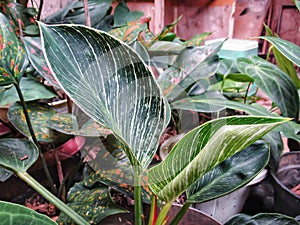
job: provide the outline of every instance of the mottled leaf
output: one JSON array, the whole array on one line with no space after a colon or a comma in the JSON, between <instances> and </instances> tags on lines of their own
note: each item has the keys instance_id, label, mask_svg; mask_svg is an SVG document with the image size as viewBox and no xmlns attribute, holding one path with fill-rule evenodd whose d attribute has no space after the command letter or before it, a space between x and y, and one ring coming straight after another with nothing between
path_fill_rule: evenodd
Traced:
<instances>
[{"instance_id":1,"label":"mottled leaf","mask_svg":"<svg viewBox=\"0 0 300 225\"><path fill-rule=\"evenodd\" d=\"M245 149L241 151L230 157L214 168L210 171L205 174L190 187L187 191L187 201L194 203L200 203L215 199L228 194L245 185L249 182L265 167L268 162L270 154L268 145L262 142L256 142Z\"/></svg>"},{"instance_id":2,"label":"mottled leaf","mask_svg":"<svg viewBox=\"0 0 300 225\"><path fill-rule=\"evenodd\" d=\"M41 142L47 142L60 143L67 139L67 136L50 129L48 126L47 121L58 112L54 111L56 110L51 109L48 105L36 102L28 102L27 105L29 115L37 140ZM13 105L9 107L8 113L8 117L11 123L24 135L28 137L31 137L27 124L23 110L21 104L17 102Z\"/></svg>"},{"instance_id":3,"label":"mottled leaf","mask_svg":"<svg viewBox=\"0 0 300 225\"><path fill-rule=\"evenodd\" d=\"M168 104L162 95L154 77L138 55L129 47L106 33L98 31L82 26L69 25L51 26L47 26L40 24L42 35L42 40L45 50L45 54L57 81L64 90L77 105L88 115L99 123L111 130L121 141L124 150L132 165L141 165L145 170L151 161L157 149L158 141L170 118L170 113Z\"/></svg>"},{"instance_id":4,"label":"mottled leaf","mask_svg":"<svg viewBox=\"0 0 300 225\"><path fill-rule=\"evenodd\" d=\"M247 225L253 225L251 224L260 225L299 225L299 223L293 218L285 215L274 213L261 213L253 216L251 216L244 214L238 214L234 216L224 223L224 225L242 225L240 224Z\"/></svg>"},{"instance_id":5,"label":"mottled leaf","mask_svg":"<svg viewBox=\"0 0 300 225\"><path fill-rule=\"evenodd\" d=\"M15 224L46 225L56 225L56 223L47 216L36 212L24 206L8 202L0 201L0 220L2 224Z\"/></svg>"},{"instance_id":6,"label":"mottled leaf","mask_svg":"<svg viewBox=\"0 0 300 225\"><path fill-rule=\"evenodd\" d=\"M0 166L4 166L3 167L13 171L24 172L26 172L29 167L31 167L38 158L39 154L37 147L30 141L25 139L7 138L0 140Z\"/></svg>"},{"instance_id":7,"label":"mottled leaf","mask_svg":"<svg viewBox=\"0 0 300 225\"><path fill-rule=\"evenodd\" d=\"M159 41L155 43L148 49L150 55L152 56L169 55L176 55L180 54L180 53L185 47L178 43L174 42L163 41Z\"/></svg>"},{"instance_id":8,"label":"mottled leaf","mask_svg":"<svg viewBox=\"0 0 300 225\"><path fill-rule=\"evenodd\" d=\"M52 98L57 97L56 93L50 89L47 88L42 84L36 80L25 77L22 77L19 84L25 101L32 101L42 99L48 99ZM12 86L7 89L0 91L0 105L3 106L8 105L6 104L17 102L15 101L20 101L19 96L16 90L15 86Z\"/></svg>"},{"instance_id":9,"label":"mottled leaf","mask_svg":"<svg viewBox=\"0 0 300 225\"><path fill-rule=\"evenodd\" d=\"M88 119L81 127L78 123L77 117L75 115L71 114L54 114L48 121L48 125L50 128L60 132L63 133L71 135L88 136L93 137L106 136L112 133L111 132L111 131L105 128L95 121L91 119Z\"/></svg>"},{"instance_id":10,"label":"mottled leaf","mask_svg":"<svg viewBox=\"0 0 300 225\"><path fill-rule=\"evenodd\" d=\"M296 120L298 119L299 107L299 98L297 90L294 84L288 76L284 73L275 65L267 61L256 56L255 56L250 59L242 58L237 58L237 64L240 72L246 74L250 77L254 79L254 83L273 101L274 101L281 111L284 116L290 117Z\"/></svg>"},{"instance_id":11,"label":"mottled leaf","mask_svg":"<svg viewBox=\"0 0 300 225\"><path fill-rule=\"evenodd\" d=\"M105 187L101 187L97 186L90 189L86 187L81 183L76 183L70 190L68 194L68 205L75 211L87 220L91 224L99 224L99 222L108 216L120 213L126 213L127 211L114 203L110 195L110 191ZM62 213L61 213L57 222L62 223L66 225L75 223L69 217Z\"/></svg>"},{"instance_id":12,"label":"mottled leaf","mask_svg":"<svg viewBox=\"0 0 300 225\"><path fill-rule=\"evenodd\" d=\"M212 32L203 32L205 33L198 34L194 36L194 37L189 40L186 41L182 44L185 46L200 46L205 40Z\"/></svg>"},{"instance_id":13,"label":"mottled leaf","mask_svg":"<svg viewBox=\"0 0 300 225\"><path fill-rule=\"evenodd\" d=\"M47 64L43 53L42 48L40 37L24 37L23 39L28 57L31 63L38 73L53 86L59 87L58 83L55 80Z\"/></svg>"},{"instance_id":14,"label":"mottled leaf","mask_svg":"<svg viewBox=\"0 0 300 225\"><path fill-rule=\"evenodd\" d=\"M247 116L245 117L237 116L211 120L189 132L175 145L165 160L161 163L149 169L148 175L150 188L159 198L167 202L171 202L184 191L188 188L203 175L231 156L250 145L272 129L282 123L288 120L284 118L266 117L259 117Z\"/></svg>"},{"instance_id":15,"label":"mottled leaf","mask_svg":"<svg viewBox=\"0 0 300 225\"><path fill-rule=\"evenodd\" d=\"M0 12L0 23L1 27L0 32L0 86L4 86L18 82L22 76L26 67L28 63L26 54L22 44L15 33L7 18Z\"/></svg>"}]
</instances>

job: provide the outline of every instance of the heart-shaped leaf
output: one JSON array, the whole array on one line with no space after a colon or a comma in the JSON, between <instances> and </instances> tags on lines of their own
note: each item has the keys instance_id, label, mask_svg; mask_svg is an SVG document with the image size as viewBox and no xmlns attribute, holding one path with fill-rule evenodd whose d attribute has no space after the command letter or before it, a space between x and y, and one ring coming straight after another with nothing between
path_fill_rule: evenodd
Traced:
<instances>
[{"instance_id":1,"label":"heart-shaped leaf","mask_svg":"<svg viewBox=\"0 0 300 225\"><path fill-rule=\"evenodd\" d=\"M89 116L112 131L121 141L121 143L132 165L141 165L145 170L151 161L156 151L158 145L158 141L170 118L170 113L168 104L162 95L154 77L138 55L128 46L106 33L82 26L72 25L48 26L40 24L45 55L57 81L64 90L79 107Z\"/></svg>"},{"instance_id":2,"label":"heart-shaped leaf","mask_svg":"<svg viewBox=\"0 0 300 225\"><path fill-rule=\"evenodd\" d=\"M82 216L91 224L99 224L99 222L108 216L115 214L122 213L126 213L127 211L114 203L110 195L110 191L105 187L100 187L98 186L91 189L87 188L81 183L76 183L70 190L68 194L68 204L71 208ZM58 222L64 224L73 224L71 218L65 215L66 214L61 213L59 217Z\"/></svg>"},{"instance_id":3,"label":"heart-shaped leaf","mask_svg":"<svg viewBox=\"0 0 300 225\"><path fill-rule=\"evenodd\" d=\"M233 116L235 117L228 117L212 120L196 128L185 135L173 148L165 160L158 165L151 168L148 173L150 188L158 197L167 202L171 202L179 195L188 188L196 181L207 172L231 156L250 145L272 129L282 123L288 120L284 118L260 117L249 116L245 117Z\"/></svg>"},{"instance_id":4,"label":"heart-shaped leaf","mask_svg":"<svg viewBox=\"0 0 300 225\"><path fill-rule=\"evenodd\" d=\"M262 142L258 142L251 145L245 149L232 156L224 161L212 170L205 174L190 187L187 191L187 201L194 203L199 203L214 199L230 193L249 182L265 167L268 162L270 154L268 145Z\"/></svg>"},{"instance_id":5,"label":"heart-shaped leaf","mask_svg":"<svg viewBox=\"0 0 300 225\"><path fill-rule=\"evenodd\" d=\"M55 225L57 224L48 217L42 214L36 212L24 206L12 203L1 201L0 202L0 220L2 224L20 224L41 225Z\"/></svg>"},{"instance_id":6,"label":"heart-shaped leaf","mask_svg":"<svg viewBox=\"0 0 300 225\"><path fill-rule=\"evenodd\" d=\"M29 59L31 63L38 73L46 80L52 85L56 87L59 87L58 83L55 80L47 64L43 54L41 42L40 37L24 37L23 39L26 51Z\"/></svg>"},{"instance_id":7,"label":"heart-shaped leaf","mask_svg":"<svg viewBox=\"0 0 300 225\"><path fill-rule=\"evenodd\" d=\"M238 58L237 61L238 68L240 72L245 74L254 79L255 84L264 91L264 92L271 100L275 102L280 109L283 115L289 117L294 118L297 122L299 111L299 98L297 90L295 85L287 75L281 71L278 67L271 63L257 56L254 56L250 59L242 58Z\"/></svg>"},{"instance_id":8,"label":"heart-shaped leaf","mask_svg":"<svg viewBox=\"0 0 300 225\"><path fill-rule=\"evenodd\" d=\"M27 105L29 116L31 119L32 124L37 140L41 142L52 142L57 144L67 140L68 137L49 128L47 121L53 116L57 114L56 111L46 104L35 102L28 102ZM16 101L16 103L9 107L8 114L8 118L13 125L24 135L28 137L31 137L22 107L20 103Z\"/></svg>"},{"instance_id":9,"label":"heart-shaped leaf","mask_svg":"<svg viewBox=\"0 0 300 225\"><path fill-rule=\"evenodd\" d=\"M260 225L299 225L299 223L293 218L289 217L285 215L274 213L261 213L253 216L251 216L244 214L238 214L231 218L223 224L226 225L242 225L240 224L247 225L253 225L251 224Z\"/></svg>"},{"instance_id":10,"label":"heart-shaped leaf","mask_svg":"<svg viewBox=\"0 0 300 225\"><path fill-rule=\"evenodd\" d=\"M0 166L2 166L8 169L15 171L22 172L26 172L29 167L36 161L39 155L38 149L37 148L31 141L23 139L8 138L6 139L1 139L0 142Z\"/></svg>"},{"instance_id":11,"label":"heart-shaped leaf","mask_svg":"<svg viewBox=\"0 0 300 225\"><path fill-rule=\"evenodd\" d=\"M48 99L52 98L57 97L56 93L46 88L44 85L37 81L37 80L25 77L22 77L20 81L20 87L25 101L32 101L42 99ZM4 106L10 103L14 103L15 102L20 101L18 94L15 87L11 85L11 87L7 89L0 92L0 106Z\"/></svg>"},{"instance_id":12,"label":"heart-shaped leaf","mask_svg":"<svg viewBox=\"0 0 300 225\"><path fill-rule=\"evenodd\" d=\"M0 12L0 26L1 24L0 33L0 86L4 86L18 82L22 76L25 70L25 68L28 64L28 62L25 51L20 41L14 31L7 18Z\"/></svg>"}]
</instances>

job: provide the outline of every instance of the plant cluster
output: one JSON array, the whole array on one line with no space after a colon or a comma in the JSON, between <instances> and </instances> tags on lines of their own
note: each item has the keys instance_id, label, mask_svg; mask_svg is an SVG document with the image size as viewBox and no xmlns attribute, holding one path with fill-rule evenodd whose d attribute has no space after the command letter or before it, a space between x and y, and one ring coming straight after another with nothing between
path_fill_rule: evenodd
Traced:
<instances>
[{"instance_id":1,"label":"plant cluster","mask_svg":"<svg viewBox=\"0 0 300 225\"><path fill-rule=\"evenodd\" d=\"M0 29L0 105L9 105L7 125L19 134L0 139L0 179L5 182L14 172L61 211L57 222L63 224L96 224L109 215L128 212L112 201L111 192L120 192L134 199L134 224L145 224L142 208L142 204L151 204L148 223L157 225L166 224L168 211L179 196L186 195L183 207L170 223L176 225L192 204L205 202L225 195L247 184L265 167L276 170L283 147L282 135L298 142L299 97L298 93L299 81L295 67L300 67L300 47L278 37L266 26L269 36L259 37L269 42L276 59L277 65L257 56L232 60L218 58L223 42L210 45L203 44L210 32L197 35L189 40L183 40L171 32L180 19L165 27L157 35L150 32L148 18L140 18L143 13L129 10L125 2L119 3L112 14L111 0L88 0L90 18L86 18L83 2L73 2L66 8L42 21L35 21L37 13L34 9L25 8L14 1L1 1ZM56 164L74 154L81 148L81 158L84 163L83 178L71 188L64 200L65 179L61 177L58 190L49 173L43 145L58 146L77 136L86 147L78 146L70 152L55 150ZM20 205L0 201L1 219L14 223L29 221L33 224L57 224L50 219ZM251 216L239 215L225 223L229 225L241 221L265 221L297 223L293 218L278 214ZM27 170L39 159L49 182L50 191L30 176ZM59 112L53 108L53 102L59 98L66 98L70 107L68 112ZM270 109L259 104L258 88L273 102ZM91 27L84 25L88 19ZM72 104L77 112L72 113ZM59 175L63 174L59 167Z\"/></svg>"}]
</instances>

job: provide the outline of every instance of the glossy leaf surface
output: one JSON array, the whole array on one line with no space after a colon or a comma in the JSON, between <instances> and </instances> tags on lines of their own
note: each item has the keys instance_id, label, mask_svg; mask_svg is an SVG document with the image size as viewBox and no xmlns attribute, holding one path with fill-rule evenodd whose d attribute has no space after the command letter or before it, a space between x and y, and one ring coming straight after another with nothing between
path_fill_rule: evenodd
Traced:
<instances>
[{"instance_id":1,"label":"glossy leaf surface","mask_svg":"<svg viewBox=\"0 0 300 225\"><path fill-rule=\"evenodd\" d=\"M242 225L240 224L247 225L253 225L251 224L260 225L299 225L299 223L293 218L289 217L285 215L273 213L261 213L253 216L251 216L244 214L238 214L230 219L223 224L226 225Z\"/></svg>"},{"instance_id":2,"label":"glossy leaf surface","mask_svg":"<svg viewBox=\"0 0 300 225\"><path fill-rule=\"evenodd\" d=\"M26 56L25 50L23 47L14 30L7 19L4 14L0 13L0 26L1 24L0 33L0 86L3 86L15 83L20 79L24 72L25 67L28 63Z\"/></svg>"},{"instance_id":3,"label":"glossy leaf surface","mask_svg":"<svg viewBox=\"0 0 300 225\"><path fill-rule=\"evenodd\" d=\"M280 52L291 61L300 67L300 47L297 45L293 43L283 39L275 37L265 36L263 36L259 37L266 40L269 42Z\"/></svg>"},{"instance_id":4,"label":"glossy leaf surface","mask_svg":"<svg viewBox=\"0 0 300 225\"><path fill-rule=\"evenodd\" d=\"M289 77L273 64L268 62L267 61L256 56L255 56L250 59L242 58L237 59L238 70L239 69L241 73L247 74L249 77L253 78L255 83L271 100L275 102L282 112L283 116L294 118L296 120L298 119L299 105L299 98L297 90L294 84Z\"/></svg>"},{"instance_id":5,"label":"glossy leaf surface","mask_svg":"<svg viewBox=\"0 0 300 225\"><path fill-rule=\"evenodd\" d=\"M261 117L255 117L251 116L243 117L235 116L212 120L196 128L185 135L173 148L165 160L158 165L151 168L148 173L150 187L154 194L163 200L169 202L173 200L189 187L202 176L207 172L231 156L250 145L272 129L282 123L288 120L283 118Z\"/></svg>"},{"instance_id":6,"label":"glossy leaf surface","mask_svg":"<svg viewBox=\"0 0 300 225\"><path fill-rule=\"evenodd\" d=\"M47 123L48 120L57 113L54 109L51 109L48 105L36 102L28 102L27 105L29 116L31 119L32 124L37 140L41 142L48 142L59 143L68 138L64 135L50 129ZM13 105L9 107L8 113L8 117L11 123L25 136L30 137L30 134L25 117L21 104L17 102Z\"/></svg>"},{"instance_id":7,"label":"glossy leaf surface","mask_svg":"<svg viewBox=\"0 0 300 225\"><path fill-rule=\"evenodd\" d=\"M124 1L122 1L116 6L114 16L114 27L126 26L128 22L130 22L134 21L138 19L144 15L144 13L140 11L130 11L130 10L127 5Z\"/></svg>"},{"instance_id":8,"label":"glossy leaf surface","mask_svg":"<svg viewBox=\"0 0 300 225\"><path fill-rule=\"evenodd\" d=\"M106 187L100 187L98 186L91 189L87 188L81 183L76 183L70 190L68 194L68 205L75 211L83 217L91 224L97 224L106 217L115 214L122 213L126 213L127 211L114 203L110 195L109 189ZM58 222L66 225L69 224L74 224L70 218L64 214L60 214Z\"/></svg>"},{"instance_id":9,"label":"glossy leaf surface","mask_svg":"<svg viewBox=\"0 0 300 225\"><path fill-rule=\"evenodd\" d=\"M26 171L37 159L39 154L37 148L31 141L23 139L8 138L6 139L1 139L0 142L0 166L2 166L11 170L21 172L26 172Z\"/></svg>"},{"instance_id":10,"label":"glossy leaf surface","mask_svg":"<svg viewBox=\"0 0 300 225\"><path fill-rule=\"evenodd\" d=\"M36 212L24 206L17 204L1 201L0 202L0 220L2 224L15 224L46 225L55 225L57 224L53 221L47 216Z\"/></svg>"},{"instance_id":11,"label":"glossy leaf surface","mask_svg":"<svg viewBox=\"0 0 300 225\"><path fill-rule=\"evenodd\" d=\"M260 142L256 142L245 149L237 153L224 161L212 170L205 174L190 187L187 191L187 202L199 203L214 199L228 194L250 182L266 165L268 162L270 154L269 153L269 148L267 144Z\"/></svg>"},{"instance_id":12,"label":"glossy leaf surface","mask_svg":"<svg viewBox=\"0 0 300 225\"><path fill-rule=\"evenodd\" d=\"M52 91L48 89L42 84L36 80L25 77L22 77L20 81L20 87L25 101L32 101L42 99L48 99L52 98L57 97L57 96L54 91ZM0 106L4 106L10 103L14 103L15 102L20 101L18 94L16 90L15 86L12 86L6 90L0 91Z\"/></svg>"},{"instance_id":13,"label":"glossy leaf surface","mask_svg":"<svg viewBox=\"0 0 300 225\"><path fill-rule=\"evenodd\" d=\"M40 24L42 35L42 40L45 50L45 54L57 81L64 90L79 107L90 117L109 129L119 138L128 158L133 165L141 165L144 169L149 165L157 148L158 141L169 120L169 107L160 90L154 77L138 55L133 50L123 43L106 33L98 31L82 26L67 25L55 26L47 26Z\"/></svg>"}]
</instances>

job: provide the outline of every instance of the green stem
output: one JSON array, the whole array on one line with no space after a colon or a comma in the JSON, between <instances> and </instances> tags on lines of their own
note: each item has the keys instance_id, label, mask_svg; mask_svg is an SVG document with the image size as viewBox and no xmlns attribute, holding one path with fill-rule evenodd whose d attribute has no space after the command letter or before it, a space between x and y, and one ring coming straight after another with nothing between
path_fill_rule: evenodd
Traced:
<instances>
[{"instance_id":1,"label":"green stem","mask_svg":"<svg viewBox=\"0 0 300 225\"><path fill-rule=\"evenodd\" d=\"M43 168L44 171L47 179L50 185L51 189L53 193L56 193L56 189L53 181L47 166L43 153L37 140L35 135L31 121L28 113L27 106L24 99L22 92L18 83L14 83L14 85L17 91L23 110L28 128L31 136L32 140L37 147L39 151L39 156L40 156Z\"/></svg>"},{"instance_id":2,"label":"green stem","mask_svg":"<svg viewBox=\"0 0 300 225\"><path fill-rule=\"evenodd\" d=\"M152 195L151 201L151 205L149 218L148 225L153 225L155 223L156 217L156 213L157 201L157 197L154 195Z\"/></svg>"},{"instance_id":3,"label":"green stem","mask_svg":"<svg viewBox=\"0 0 300 225\"><path fill-rule=\"evenodd\" d=\"M186 202L185 203L181 208L180 210L170 224L171 225L177 225L183 217L191 205L193 203Z\"/></svg>"},{"instance_id":4,"label":"green stem","mask_svg":"<svg viewBox=\"0 0 300 225\"><path fill-rule=\"evenodd\" d=\"M244 103L245 105L247 101L247 97L250 89L251 83L251 81L248 85L244 98Z\"/></svg>"},{"instance_id":5,"label":"green stem","mask_svg":"<svg viewBox=\"0 0 300 225\"><path fill-rule=\"evenodd\" d=\"M170 208L171 208L172 204L172 201L164 205L161 211L160 212L156 222L155 225L159 225L164 224L166 218Z\"/></svg>"},{"instance_id":6,"label":"green stem","mask_svg":"<svg viewBox=\"0 0 300 225\"><path fill-rule=\"evenodd\" d=\"M26 172L22 172L16 171L16 175L26 182L29 185L35 190L39 193L47 200L57 207L60 211L64 213L75 221L77 224L82 225L89 225L89 223L71 208L50 192L32 177Z\"/></svg>"},{"instance_id":7,"label":"green stem","mask_svg":"<svg viewBox=\"0 0 300 225\"><path fill-rule=\"evenodd\" d=\"M140 166L136 166L139 168L135 168L134 171L134 213L135 225L142 225L143 223L143 218L142 213L143 215L142 208L142 203L141 190L142 192L141 185L141 180L142 174Z\"/></svg>"}]
</instances>

